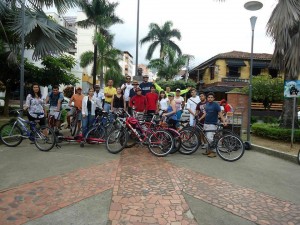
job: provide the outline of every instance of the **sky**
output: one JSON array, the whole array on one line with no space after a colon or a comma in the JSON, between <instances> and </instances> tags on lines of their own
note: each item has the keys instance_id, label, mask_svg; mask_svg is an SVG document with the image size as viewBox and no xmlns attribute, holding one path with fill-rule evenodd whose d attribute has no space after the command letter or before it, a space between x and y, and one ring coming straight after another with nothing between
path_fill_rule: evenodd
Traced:
<instances>
[{"instance_id":1,"label":"sky","mask_svg":"<svg viewBox=\"0 0 300 225\"><path fill-rule=\"evenodd\" d=\"M149 23L156 23L161 26L167 21L173 21L173 27L180 31L182 37L180 41L172 39L181 49L183 54L193 55L195 58L190 64L190 69L220 53L235 51L251 52L251 33L250 16L257 16L254 37L254 53L273 53L274 45L271 38L266 35L266 26L272 12L277 3L277 0L259 0L264 4L263 8L257 11L248 11L243 7L247 0L228 0L221 2L215 0L140 0L140 12L139 39L145 37L149 31ZM114 46L123 51L128 51L134 58L135 64L136 46L137 8L137 0L109 0L112 2L120 2L116 10L116 15L125 22L122 24L115 25L110 29L115 35ZM147 64L148 62L145 57L149 43L142 46L139 45L139 63ZM159 53L157 50L152 57L159 58ZM70 10L67 15L76 14L75 10Z\"/></svg>"}]
</instances>

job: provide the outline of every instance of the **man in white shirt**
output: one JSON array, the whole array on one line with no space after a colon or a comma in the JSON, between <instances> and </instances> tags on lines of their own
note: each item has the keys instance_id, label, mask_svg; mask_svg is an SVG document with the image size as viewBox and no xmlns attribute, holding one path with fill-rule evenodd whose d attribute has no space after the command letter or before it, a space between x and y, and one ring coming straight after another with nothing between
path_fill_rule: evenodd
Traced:
<instances>
[{"instance_id":1,"label":"man in white shirt","mask_svg":"<svg viewBox=\"0 0 300 225\"><path fill-rule=\"evenodd\" d=\"M126 110L127 108L130 113L129 107L128 109L129 105L129 95L130 91L133 87L133 85L131 83L131 78L128 74L126 77L126 83L125 83L121 86L121 90L123 91L124 98L126 102Z\"/></svg>"},{"instance_id":2,"label":"man in white shirt","mask_svg":"<svg viewBox=\"0 0 300 225\"><path fill-rule=\"evenodd\" d=\"M192 89L191 92L191 96L187 101L187 107L186 107L187 109L190 113L190 126L194 126L195 121L196 109L197 104L201 101L200 100L199 96L197 96L197 94L196 89Z\"/></svg>"},{"instance_id":3,"label":"man in white shirt","mask_svg":"<svg viewBox=\"0 0 300 225\"><path fill-rule=\"evenodd\" d=\"M100 85L98 84L96 84L95 87L94 97L96 97L98 102L100 103L100 106L102 106L103 109L103 104L104 100L103 99L105 98L103 93L101 92L100 91Z\"/></svg>"}]
</instances>

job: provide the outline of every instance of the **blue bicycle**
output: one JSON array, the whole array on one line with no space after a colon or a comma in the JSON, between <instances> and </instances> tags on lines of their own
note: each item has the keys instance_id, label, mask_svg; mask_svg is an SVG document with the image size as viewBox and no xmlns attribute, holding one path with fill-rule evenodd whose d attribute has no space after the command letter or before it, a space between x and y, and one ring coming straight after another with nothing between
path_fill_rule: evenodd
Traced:
<instances>
[{"instance_id":1,"label":"blue bicycle","mask_svg":"<svg viewBox=\"0 0 300 225\"><path fill-rule=\"evenodd\" d=\"M18 114L17 118L12 120L4 125L0 128L0 139L2 143L9 147L14 147L19 145L24 139L28 139L32 141L39 150L44 151L49 151L53 148L56 143L56 138L55 134L53 130L47 126L37 126L38 119L35 121L30 121L23 119L20 115L21 110L13 110Z\"/></svg>"}]
</instances>

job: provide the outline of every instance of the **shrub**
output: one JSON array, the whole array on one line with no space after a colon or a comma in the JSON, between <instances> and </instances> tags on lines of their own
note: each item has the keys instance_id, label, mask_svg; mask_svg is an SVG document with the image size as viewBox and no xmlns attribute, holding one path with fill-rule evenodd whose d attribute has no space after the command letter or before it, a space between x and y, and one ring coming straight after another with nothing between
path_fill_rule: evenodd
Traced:
<instances>
[{"instance_id":1,"label":"shrub","mask_svg":"<svg viewBox=\"0 0 300 225\"><path fill-rule=\"evenodd\" d=\"M66 121L67 113L67 112L64 108L61 113L61 119L64 123Z\"/></svg>"},{"instance_id":2,"label":"shrub","mask_svg":"<svg viewBox=\"0 0 300 225\"><path fill-rule=\"evenodd\" d=\"M279 140L290 141L291 137L291 129L288 129L280 128L278 124L270 124L260 123L256 123L254 124L253 124L251 129L253 134L257 135L258 136ZM300 129L295 129L294 136L296 142L300 142Z\"/></svg>"}]
</instances>

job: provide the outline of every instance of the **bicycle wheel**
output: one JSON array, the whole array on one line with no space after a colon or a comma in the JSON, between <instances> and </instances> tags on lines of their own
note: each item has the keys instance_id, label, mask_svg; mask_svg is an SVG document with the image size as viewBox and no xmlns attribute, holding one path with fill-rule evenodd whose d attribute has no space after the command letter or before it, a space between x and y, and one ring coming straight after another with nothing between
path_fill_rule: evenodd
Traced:
<instances>
[{"instance_id":1,"label":"bicycle wheel","mask_svg":"<svg viewBox=\"0 0 300 225\"><path fill-rule=\"evenodd\" d=\"M125 147L128 140L128 134L126 130L122 128L123 129L117 129L112 131L108 136L106 140L106 147L109 152L115 154L121 152Z\"/></svg>"},{"instance_id":2,"label":"bicycle wheel","mask_svg":"<svg viewBox=\"0 0 300 225\"><path fill-rule=\"evenodd\" d=\"M172 149L174 145L174 142L171 134L168 132L164 130L156 130L158 131L153 131L148 140L149 141L148 148L151 152L153 154L160 157L168 155Z\"/></svg>"},{"instance_id":3,"label":"bicycle wheel","mask_svg":"<svg viewBox=\"0 0 300 225\"><path fill-rule=\"evenodd\" d=\"M2 143L9 147L14 147L18 145L22 142L23 138L22 137L22 132L21 128L17 125L14 125L14 123L6 123L8 124L4 124L0 129L0 138Z\"/></svg>"},{"instance_id":4,"label":"bicycle wheel","mask_svg":"<svg viewBox=\"0 0 300 225\"><path fill-rule=\"evenodd\" d=\"M300 149L298 152L298 158L297 156L298 164L300 164Z\"/></svg>"},{"instance_id":5,"label":"bicycle wheel","mask_svg":"<svg viewBox=\"0 0 300 225\"><path fill-rule=\"evenodd\" d=\"M199 136L197 132L194 132L194 130L188 127L184 128L178 133L180 133L181 143L181 147L179 150L180 153L185 155L189 155L195 152L199 147L201 143Z\"/></svg>"},{"instance_id":6,"label":"bicycle wheel","mask_svg":"<svg viewBox=\"0 0 300 225\"><path fill-rule=\"evenodd\" d=\"M167 130L172 136L174 143L174 145L170 153L171 154L173 154L180 150L182 144L181 141L180 134L175 130L171 129L167 129Z\"/></svg>"},{"instance_id":7,"label":"bicycle wheel","mask_svg":"<svg viewBox=\"0 0 300 225\"><path fill-rule=\"evenodd\" d=\"M100 127L95 127L89 130L86 135L85 137L86 143L91 144L100 143L101 138L103 141L105 136L105 131L102 127L98 126Z\"/></svg>"},{"instance_id":8,"label":"bicycle wheel","mask_svg":"<svg viewBox=\"0 0 300 225\"><path fill-rule=\"evenodd\" d=\"M74 118L73 116L72 119L70 123L70 130L71 136L74 136L76 134L78 121L78 117L77 114Z\"/></svg>"},{"instance_id":9,"label":"bicycle wheel","mask_svg":"<svg viewBox=\"0 0 300 225\"><path fill-rule=\"evenodd\" d=\"M218 140L216 149L219 156L221 158L226 161L232 162L237 160L241 158L243 156L245 149L244 145L241 139L238 137L234 135L230 135L230 134L222 137Z\"/></svg>"},{"instance_id":10,"label":"bicycle wheel","mask_svg":"<svg viewBox=\"0 0 300 225\"><path fill-rule=\"evenodd\" d=\"M34 134L34 142L37 148L42 151L49 151L53 148L56 143L56 136L53 130L47 126L42 126L36 130Z\"/></svg>"},{"instance_id":11,"label":"bicycle wheel","mask_svg":"<svg viewBox=\"0 0 300 225\"><path fill-rule=\"evenodd\" d=\"M138 139L135 135L132 130L127 130L128 134L128 142L127 140L126 148L130 148L135 146L139 140Z\"/></svg>"}]
</instances>

